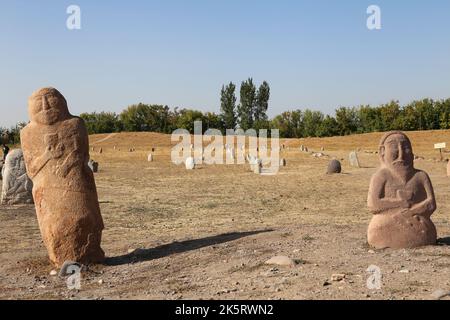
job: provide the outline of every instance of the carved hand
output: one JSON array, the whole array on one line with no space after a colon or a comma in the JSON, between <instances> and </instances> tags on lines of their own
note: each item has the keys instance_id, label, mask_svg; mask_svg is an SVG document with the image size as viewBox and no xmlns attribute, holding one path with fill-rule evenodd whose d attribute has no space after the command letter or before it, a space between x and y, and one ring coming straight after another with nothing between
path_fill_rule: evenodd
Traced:
<instances>
[{"instance_id":1,"label":"carved hand","mask_svg":"<svg viewBox=\"0 0 450 320\"><path fill-rule=\"evenodd\" d=\"M46 149L45 154L46 158L51 159L58 159L62 157L64 153L64 146L61 144L56 145L58 146L47 146Z\"/></svg>"},{"instance_id":2,"label":"carved hand","mask_svg":"<svg viewBox=\"0 0 450 320\"><path fill-rule=\"evenodd\" d=\"M60 176L60 177L64 178L68 175L69 171L69 167L65 164L60 164L62 165L59 165L56 171L56 175Z\"/></svg>"}]
</instances>

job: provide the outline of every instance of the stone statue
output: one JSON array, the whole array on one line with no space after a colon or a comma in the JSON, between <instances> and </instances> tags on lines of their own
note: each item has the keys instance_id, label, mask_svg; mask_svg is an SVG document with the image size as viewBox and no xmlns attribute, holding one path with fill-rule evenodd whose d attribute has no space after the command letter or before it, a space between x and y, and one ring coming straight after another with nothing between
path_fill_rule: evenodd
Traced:
<instances>
[{"instance_id":1,"label":"stone statue","mask_svg":"<svg viewBox=\"0 0 450 320\"><path fill-rule=\"evenodd\" d=\"M24 161L22 149L15 149L7 154L4 170L4 178L2 183L1 204L6 205L29 204L33 204L32 189L33 185L26 173L25 163Z\"/></svg>"},{"instance_id":2,"label":"stone statue","mask_svg":"<svg viewBox=\"0 0 450 320\"><path fill-rule=\"evenodd\" d=\"M104 227L99 205L95 182L92 171L88 166L89 154L89 147L87 130L82 119L73 116L69 113L66 100L60 92L53 88L45 88L37 91L28 99L30 122L21 132L21 141L28 175L33 181L33 193L38 221L41 233L51 261L57 266L61 266L67 259L85 264L101 262L104 258L104 253L100 246L102 231Z\"/></svg>"},{"instance_id":3,"label":"stone statue","mask_svg":"<svg viewBox=\"0 0 450 320\"><path fill-rule=\"evenodd\" d=\"M379 148L379 155L381 163L381 167L374 175L371 180L368 197L368 208L374 215L368 229L368 241L371 246L378 248L409 248L435 244L437 239L436 229L430 218L436 207L434 192L430 179L425 172L415 169L413 165L414 156L409 138L403 132L394 131L385 134L381 140Z\"/></svg>"}]
</instances>

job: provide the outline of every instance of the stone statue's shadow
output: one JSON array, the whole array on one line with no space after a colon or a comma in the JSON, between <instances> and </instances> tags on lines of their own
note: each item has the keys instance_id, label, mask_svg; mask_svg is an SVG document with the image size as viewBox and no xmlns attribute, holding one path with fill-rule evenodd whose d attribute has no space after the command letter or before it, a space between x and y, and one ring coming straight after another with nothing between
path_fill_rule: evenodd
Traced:
<instances>
[{"instance_id":1,"label":"stone statue's shadow","mask_svg":"<svg viewBox=\"0 0 450 320\"><path fill-rule=\"evenodd\" d=\"M272 231L272 229L268 229L266 230L244 232L236 232L218 235L204 238L171 243L148 249L139 249L126 255L114 257L107 257L104 262L104 265L111 266L115 266L134 263L147 261L162 258L173 254L186 252L199 249L205 247L233 241L241 238Z\"/></svg>"},{"instance_id":2,"label":"stone statue's shadow","mask_svg":"<svg viewBox=\"0 0 450 320\"><path fill-rule=\"evenodd\" d=\"M450 246L450 237L444 237L446 238L441 238L437 240L437 244L440 245L446 246Z\"/></svg>"}]
</instances>

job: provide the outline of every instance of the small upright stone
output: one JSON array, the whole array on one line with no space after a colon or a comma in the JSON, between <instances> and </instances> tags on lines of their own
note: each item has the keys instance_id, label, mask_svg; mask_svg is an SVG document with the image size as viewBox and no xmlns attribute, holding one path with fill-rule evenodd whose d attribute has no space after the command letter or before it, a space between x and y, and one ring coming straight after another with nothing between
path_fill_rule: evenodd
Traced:
<instances>
[{"instance_id":1,"label":"small upright stone","mask_svg":"<svg viewBox=\"0 0 450 320\"><path fill-rule=\"evenodd\" d=\"M195 162L193 157L188 157L185 162L185 166L187 170L191 170L195 169Z\"/></svg>"},{"instance_id":2,"label":"small upright stone","mask_svg":"<svg viewBox=\"0 0 450 320\"><path fill-rule=\"evenodd\" d=\"M260 159L256 159L256 161L253 166L253 172L256 174L261 174L262 168L262 161Z\"/></svg>"},{"instance_id":3,"label":"small upright stone","mask_svg":"<svg viewBox=\"0 0 450 320\"><path fill-rule=\"evenodd\" d=\"M4 163L3 176L1 198L1 204L6 205L31 204L33 203L32 189L33 185L27 174L22 149L17 149L8 153L5 164Z\"/></svg>"},{"instance_id":4,"label":"small upright stone","mask_svg":"<svg viewBox=\"0 0 450 320\"><path fill-rule=\"evenodd\" d=\"M282 158L281 160L280 158L280 165L281 167L285 167L286 165L286 159Z\"/></svg>"},{"instance_id":5,"label":"small upright stone","mask_svg":"<svg viewBox=\"0 0 450 320\"><path fill-rule=\"evenodd\" d=\"M360 165L356 150L349 153L349 161L351 166L354 167L360 168Z\"/></svg>"},{"instance_id":6,"label":"small upright stone","mask_svg":"<svg viewBox=\"0 0 450 320\"><path fill-rule=\"evenodd\" d=\"M327 170L327 174L337 174L341 173L342 167L341 169L341 164L338 160L334 159L329 164Z\"/></svg>"},{"instance_id":7,"label":"small upright stone","mask_svg":"<svg viewBox=\"0 0 450 320\"><path fill-rule=\"evenodd\" d=\"M103 150L101 147L99 150L99 154L102 154Z\"/></svg>"},{"instance_id":8,"label":"small upright stone","mask_svg":"<svg viewBox=\"0 0 450 320\"><path fill-rule=\"evenodd\" d=\"M153 155L151 152L148 156L148 162L153 162Z\"/></svg>"},{"instance_id":9,"label":"small upright stone","mask_svg":"<svg viewBox=\"0 0 450 320\"><path fill-rule=\"evenodd\" d=\"M88 164L89 168L93 171L91 172L97 173L98 171L99 163L94 161L90 159L88 162Z\"/></svg>"}]
</instances>

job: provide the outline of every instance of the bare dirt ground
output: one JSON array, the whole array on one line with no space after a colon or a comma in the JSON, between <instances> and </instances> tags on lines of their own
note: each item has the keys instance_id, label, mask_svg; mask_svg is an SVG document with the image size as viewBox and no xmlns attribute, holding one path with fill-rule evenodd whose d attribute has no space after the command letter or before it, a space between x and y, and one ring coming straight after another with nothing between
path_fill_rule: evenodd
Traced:
<instances>
[{"instance_id":1,"label":"bare dirt ground","mask_svg":"<svg viewBox=\"0 0 450 320\"><path fill-rule=\"evenodd\" d=\"M68 290L64 279L49 274L52 269L42 243L33 206L0 207L0 299L289 299L430 299L436 289L450 290L450 181L446 176L446 163L433 160L439 158L439 153L433 150L433 144L450 140L450 131L409 132L415 153L426 158L416 162L416 167L429 173L435 190L438 208L433 217L440 238L439 245L409 250L371 250L366 241L366 230L371 217L366 204L369 181L378 164L378 156L371 152L376 151L381 134L373 134L322 139L282 140L288 148L281 153L288 163L276 176L260 176L250 172L249 165L204 165L192 172L170 162L170 136L148 133L123 133L112 136L98 135L90 137L97 151L101 146L104 152L91 151L91 157L100 163L100 171L95 175L105 227L102 245L108 257L104 265L91 266L82 275L81 291ZM381 290L369 290L366 286L369 265L377 265L383 274ZM286 255L300 262L294 267L264 265L265 260L278 255ZM343 174L326 176L326 167L332 156L343 160ZM350 168L348 161L348 152L360 147L359 157L363 168ZM300 143L308 146L311 151L322 151L330 157L316 158L298 150ZM153 162L147 162L147 154L152 147L156 148ZM331 281L332 274L346 274L343 281ZM134 146L137 152L127 152Z\"/></svg>"}]
</instances>

